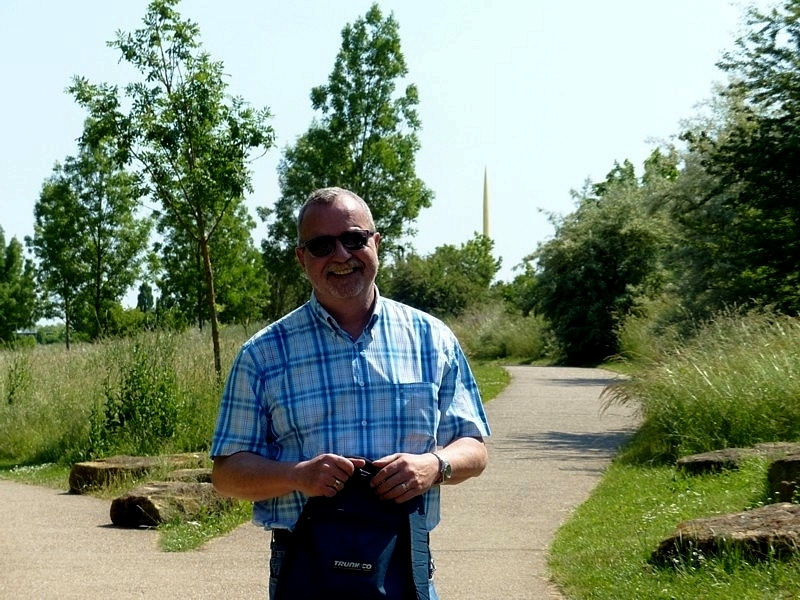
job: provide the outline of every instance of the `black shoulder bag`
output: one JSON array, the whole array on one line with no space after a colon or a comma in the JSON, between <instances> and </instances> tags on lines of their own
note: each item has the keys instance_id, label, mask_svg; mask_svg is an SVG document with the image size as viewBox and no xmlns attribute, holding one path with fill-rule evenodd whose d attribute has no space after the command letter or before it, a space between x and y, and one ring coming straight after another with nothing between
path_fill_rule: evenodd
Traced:
<instances>
[{"instance_id":1,"label":"black shoulder bag","mask_svg":"<svg viewBox=\"0 0 800 600\"><path fill-rule=\"evenodd\" d=\"M275 600L429 600L428 581L430 559L423 496L418 496L402 504L380 500L368 483L378 470L369 461L366 466L355 471L335 497L313 497L308 500L296 525L279 573Z\"/></svg>"}]
</instances>

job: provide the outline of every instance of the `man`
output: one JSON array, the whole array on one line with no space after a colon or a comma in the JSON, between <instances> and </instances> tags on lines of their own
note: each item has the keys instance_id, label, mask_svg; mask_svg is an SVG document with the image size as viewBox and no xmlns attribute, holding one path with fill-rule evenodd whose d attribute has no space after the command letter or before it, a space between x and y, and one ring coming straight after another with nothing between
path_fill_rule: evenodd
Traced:
<instances>
[{"instance_id":1,"label":"man","mask_svg":"<svg viewBox=\"0 0 800 600\"><path fill-rule=\"evenodd\" d=\"M380 470L370 483L381 499L401 503L424 493L428 531L439 523L439 483L455 484L480 474L488 463L483 439L490 433L476 385L464 355L453 334L439 319L380 296L375 284L380 240L368 205L354 193L340 188L326 188L312 192L299 212L297 258L313 288L310 301L264 329L243 345L231 369L222 400L212 447L214 485L221 494L254 501L254 521L273 531L270 589L271 598L289 530L293 529L307 497L335 495L363 461L346 457L366 457ZM431 599L438 598L430 582Z\"/></svg>"}]
</instances>

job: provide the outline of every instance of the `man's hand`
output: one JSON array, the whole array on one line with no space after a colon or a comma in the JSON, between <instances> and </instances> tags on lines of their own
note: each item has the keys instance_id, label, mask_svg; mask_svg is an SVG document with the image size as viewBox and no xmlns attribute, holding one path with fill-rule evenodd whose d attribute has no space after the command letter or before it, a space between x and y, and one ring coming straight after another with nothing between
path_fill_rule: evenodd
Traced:
<instances>
[{"instance_id":1,"label":"man's hand","mask_svg":"<svg viewBox=\"0 0 800 600\"><path fill-rule=\"evenodd\" d=\"M439 459L431 452L421 454L396 453L374 461L374 465L381 469L372 480L371 484L381 498L398 502L404 502L429 490L439 478ZM451 465L452 475L447 484L456 484L481 474L486 467L488 456L484 442L481 438L463 437L451 442L439 452Z\"/></svg>"},{"instance_id":2,"label":"man's hand","mask_svg":"<svg viewBox=\"0 0 800 600\"><path fill-rule=\"evenodd\" d=\"M275 461L249 452L241 452L228 456L215 457L213 467L212 478L215 488L221 495L255 501L264 500L285 495L295 491L299 491L309 496L334 496L358 467L363 467L365 463L364 459L350 459L332 454L322 454L310 460L296 463Z\"/></svg>"},{"instance_id":3,"label":"man's hand","mask_svg":"<svg viewBox=\"0 0 800 600\"><path fill-rule=\"evenodd\" d=\"M294 474L296 482L296 488L308 496L322 496L333 497L341 490L344 484L354 472L356 468L365 466L365 459L351 459L333 454L322 454L310 460L298 462L294 469Z\"/></svg>"},{"instance_id":4,"label":"man's hand","mask_svg":"<svg viewBox=\"0 0 800 600\"><path fill-rule=\"evenodd\" d=\"M381 499L402 503L424 493L433 486L439 475L439 461L433 453L419 454L396 453L382 458L372 463L381 470L371 479L371 485Z\"/></svg>"}]
</instances>

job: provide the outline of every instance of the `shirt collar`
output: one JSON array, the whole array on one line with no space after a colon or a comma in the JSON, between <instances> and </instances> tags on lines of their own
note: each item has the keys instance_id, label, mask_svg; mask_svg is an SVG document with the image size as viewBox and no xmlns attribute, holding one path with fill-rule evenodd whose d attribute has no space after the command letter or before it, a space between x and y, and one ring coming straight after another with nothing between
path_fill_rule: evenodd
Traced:
<instances>
[{"instance_id":1,"label":"shirt collar","mask_svg":"<svg viewBox=\"0 0 800 600\"><path fill-rule=\"evenodd\" d=\"M309 303L312 312L318 320L333 331L349 337L347 333L342 330L336 321L325 308L321 305L313 291ZM372 313L361 335L371 335L372 328L379 318L383 311L383 300L376 285L374 286L375 294L375 301Z\"/></svg>"}]
</instances>

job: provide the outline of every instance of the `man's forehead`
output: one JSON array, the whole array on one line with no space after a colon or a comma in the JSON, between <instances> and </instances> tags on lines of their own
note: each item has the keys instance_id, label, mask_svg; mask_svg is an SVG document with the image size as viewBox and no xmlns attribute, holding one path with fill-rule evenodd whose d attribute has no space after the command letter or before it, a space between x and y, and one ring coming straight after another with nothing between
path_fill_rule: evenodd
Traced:
<instances>
[{"instance_id":1,"label":"man's forehead","mask_svg":"<svg viewBox=\"0 0 800 600\"><path fill-rule=\"evenodd\" d=\"M309 207L303 219L302 228L330 225L344 226L344 228L367 228L369 221L369 217L361 204L349 197L340 195L332 203L316 204Z\"/></svg>"}]
</instances>

